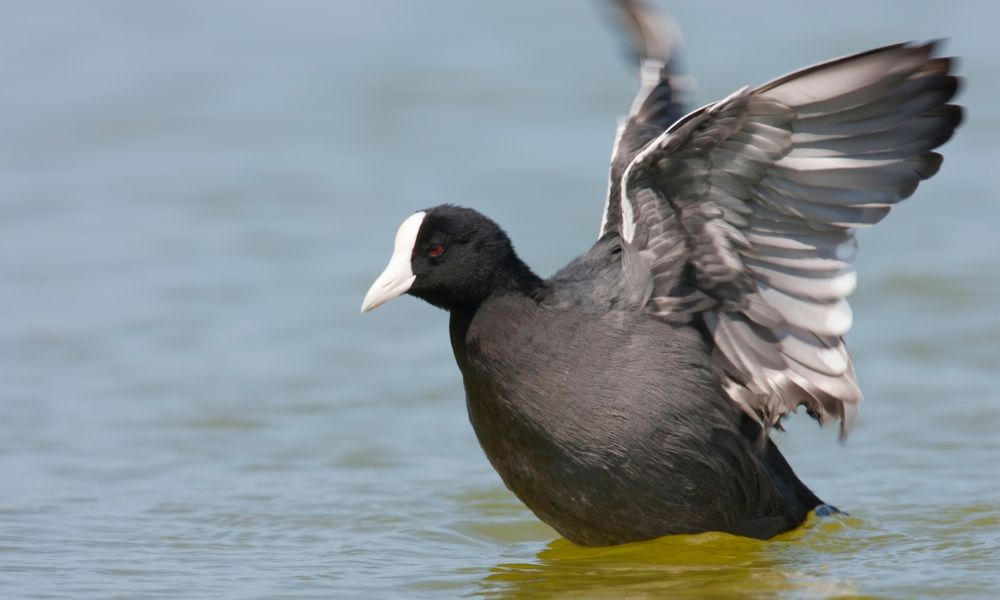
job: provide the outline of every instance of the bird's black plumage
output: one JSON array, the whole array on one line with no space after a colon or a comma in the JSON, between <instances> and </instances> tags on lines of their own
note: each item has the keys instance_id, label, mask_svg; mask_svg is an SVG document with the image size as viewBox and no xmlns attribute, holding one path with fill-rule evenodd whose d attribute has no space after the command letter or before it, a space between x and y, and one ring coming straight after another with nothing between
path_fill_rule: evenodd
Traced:
<instances>
[{"instance_id":1,"label":"bird's black plumage","mask_svg":"<svg viewBox=\"0 0 1000 600\"><path fill-rule=\"evenodd\" d=\"M453 349L464 380L470 419L484 451L508 487L545 521L570 540L587 545L617 544L666 534L718 530L756 537L768 537L797 526L820 501L798 482L769 439L760 447L760 431L723 392L705 341L697 330L649 319L640 310L650 283L637 264L630 277L625 273L640 256L629 256L617 239L609 239L541 285L521 263L519 284L483 285L487 297L479 303L451 307L450 331Z\"/></svg>"},{"instance_id":2,"label":"bird's black plumage","mask_svg":"<svg viewBox=\"0 0 1000 600\"><path fill-rule=\"evenodd\" d=\"M671 124L679 107L670 60L648 56L643 70L656 76L645 83L617 137L601 236L591 249L547 280L537 276L519 259L505 231L475 210L443 204L414 214L400 227L392 260L364 299L364 311L406 292L450 312L450 339L465 386L469 416L484 451L507 486L543 520L573 542L588 545L607 545L712 529L765 539L798 526L821 501L796 476L767 433L783 416L802 404L817 419L839 418L845 435L861 398L842 336L852 321L845 298L853 288L854 227L872 224L937 170L942 158L931 150L948 140L961 118L961 109L948 103L958 88L951 59L934 57L935 46L898 44L810 67L754 89L744 88Z\"/></svg>"}]
</instances>

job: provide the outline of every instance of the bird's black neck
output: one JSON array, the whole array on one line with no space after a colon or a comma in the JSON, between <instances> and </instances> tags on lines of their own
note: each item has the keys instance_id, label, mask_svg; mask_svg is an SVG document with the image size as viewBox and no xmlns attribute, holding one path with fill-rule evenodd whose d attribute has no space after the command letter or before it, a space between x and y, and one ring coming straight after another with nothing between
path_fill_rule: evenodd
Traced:
<instances>
[{"instance_id":1,"label":"bird's black neck","mask_svg":"<svg viewBox=\"0 0 1000 600\"><path fill-rule=\"evenodd\" d=\"M496 268L490 281L488 293L484 296L484 300L497 296L513 294L521 294L527 296L531 296L543 286L543 280L534 273L517 255L513 253Z\"/></svg>"},{"instance_id":2,"label":"bird's black neck","mask_svg":"<svg viewBox=\"0 0 1000 600\"><path fill-rule=\"evenodd\" d=\"M493 298L511 295L521 295L530 297L543 287L544 283L542 279L533 273L527 265L512 252L489 265L458 287L438 289L423 289L410 293L438 307L453 313L474 313L479 306Z\"/></svg>"},{"instance_id":3,"label":"bird's black neck","mask_svg":"<svg viewBox=\"0 0 1000 600\"><path fill-rule=\"evenodd\" d=\"M445 307L451 314L450 327L453 345L457 352L464 344L465 333L475 315L482 305L492 299L514 295L533 297L544 287L544 280L539 277L522 261L515 254L511 254L505 261L501 262L485 281L478 294L467 297L464 301L455 303Z\"/></svg>"}]
</instances>

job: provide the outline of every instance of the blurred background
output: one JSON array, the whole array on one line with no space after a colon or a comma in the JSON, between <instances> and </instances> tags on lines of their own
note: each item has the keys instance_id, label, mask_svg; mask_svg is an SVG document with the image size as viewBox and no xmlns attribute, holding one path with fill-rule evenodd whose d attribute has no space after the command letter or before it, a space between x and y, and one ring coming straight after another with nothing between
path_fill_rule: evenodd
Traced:
<instances>
[{"instance_id":1,"label":"blurred background","mask_svg":"<svg viewBox=\"0 0 1000 600\"><path fill-rule=\"evenodd\" d=\"M466 417L460 380L448 343L446 314L408 297L361 317L360 299L389 256L395 228L412 211L447 201L477 208L505 226L527 263L546 276L592 244L599 226L615 120L630 104L636 85L606 2L519 0L166 2L5 1L0 30L0 592L4 597L328 597L332 595L658 595L988 597L1000 583L996 561L1000 547L1000 391L1000 254L996 140L1000 134L1000 55L995 46L996 5L989 2L664 2L684 30L686 65L698 81L697 105L813 62L898 41L949 37L947 51L961 57L967 121L946 148L942 172L862 240L852 348L866 402L847 446L801 414L776 439L802 478L822 497L850 512L766 544L713 534L603 550L575 549L538 521L506 491L480 451Z\"/></svg>"}]
</instances>

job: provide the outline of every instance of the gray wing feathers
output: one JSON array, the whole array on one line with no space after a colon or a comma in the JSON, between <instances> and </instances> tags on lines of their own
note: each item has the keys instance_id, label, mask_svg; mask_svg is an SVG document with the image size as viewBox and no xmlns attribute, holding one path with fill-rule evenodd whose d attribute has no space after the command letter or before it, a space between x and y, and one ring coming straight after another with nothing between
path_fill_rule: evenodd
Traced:
<instances>
[{"instance_id":1,"label":"gray wing feathers","mask_svg":"<svg viewBox=\"0 0 1000 600\"><path fill-rule=\"evenodd\" d=\"M643 250L654 274L654 291L646 309L659 318L680 322L701 321L714 339L714 351L730 396L766 425L779 425L779 418L803 404L819 421L840 418L842 436L848 433L861 396L842 336L849 330L853 316L845 299L856 287L854 228L875 224L888 213L892 205L913 193L920 181L936 174L942 158L931 150L948 140L961 120L961 108L947 104L959 87L949 58L933 58L935 44L895 45L805 68L754 89L746 88L688 115L640 149L621 175L619 216L624 237Z\"/></svg>"},{"instance_id":2,"label":"gray wing feathers","mask_svg":"<svg viewBox=\"0 0 1000 600\"><path fill-rule=\"evenodd\" d=\"M627 116L621 119L617 128L612 152L607 201L605 205L599 236L619 231L622 221L622 207L618 201L623 173L640 149L663 132L688 111L688 99L694 87L691 78L683 74L680 65L680 30L672 20L658 18L643 0L615 0L639 66L640 86Z\"/></svg>"}]
</instances>

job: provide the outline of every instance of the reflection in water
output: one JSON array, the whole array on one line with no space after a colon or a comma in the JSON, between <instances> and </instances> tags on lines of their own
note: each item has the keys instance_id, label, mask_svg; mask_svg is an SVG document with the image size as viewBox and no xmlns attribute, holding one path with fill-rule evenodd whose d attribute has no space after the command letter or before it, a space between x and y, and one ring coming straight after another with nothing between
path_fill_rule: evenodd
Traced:
<instances>
[{"instance_id":1,"label":"reflection in water","mask_svg":"<svg viewBox=\"0 0 1000 600\"><path fill-rule=\"evenodd\" d=\"M838 576L836 572L815 572L815 555L809 562L811 571L802 570L805 561L797 560L796 555L814 554L819 547L831 552L850 544L851 530L864 526L859 519L842 515L818 519L813 517L801 528L767 542L720 533L672 536L646 542L603 548L580 547L562 539L554 540L529 563L506 563L495 567L481 583L482 593L515 597L543 597L554 594L593 597L643 596L649 594L688 595L730 597L737 595L769 598L793 592L798 596L855 594L858 590L850 578Z\"/></svg>"},{"instance_id":2,"label":"reflection in water","mask_svg":"<svg viewBox=\"0 0 1000 600\"><path fill-rule=\"evenodd\" d=\"M888 577L904 577L922 581L898 587L907 598L936 590L948 596L991 597L993 586L1000 584L1000 575L991 567L989 576L959 581L955 577L968 563L995 564L1000 520L1000 508L977 504L936 507L900 503L885 524L844 514L818 518L813 515L803 527L765 542L718 533L666 537L646 542L606 548L584 548L560 539L551 542L529 562L509 562L493 567L479 585L481 594L509 597L585 596L589 598L636 597L760 597L827 598L831 596L874 597L863 591L873 583L870 575L877 569Z\"/></svg>"}]
</instances>

